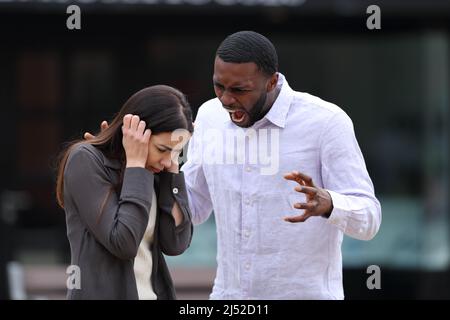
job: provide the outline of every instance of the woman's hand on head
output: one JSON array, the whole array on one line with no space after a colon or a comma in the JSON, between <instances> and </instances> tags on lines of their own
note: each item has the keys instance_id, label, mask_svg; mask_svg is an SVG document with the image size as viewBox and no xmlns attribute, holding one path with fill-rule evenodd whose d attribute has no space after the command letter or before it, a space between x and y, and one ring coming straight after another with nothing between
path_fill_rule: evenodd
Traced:
<instances>
[{"instance_id":1,"label":"woman's hand on head","mask_svg":"<svg viewBox=\"0 0 450 320\"><path fill-rule=\"evenodd\" d=\"M179 173L179 166L178 159L173 159L171 165L171 167L167 169L167 172L169 172L177 174Z\"/></svg>"},{"instance_id":2,"label":"woman's hand on head","mask_svg":"<svg viewBox=\"0 0 450 320\"><path fill-rule=\"evenodd\" d=\"M122 143L125 150L126 156L126 167L140 167L145 168L147 161L149 149L149 142L151 134L150 129L145 129L147 124L143 121L136 115L128 114L124 116L122 129L123 137Z\"/></svg>"}]
</instances>

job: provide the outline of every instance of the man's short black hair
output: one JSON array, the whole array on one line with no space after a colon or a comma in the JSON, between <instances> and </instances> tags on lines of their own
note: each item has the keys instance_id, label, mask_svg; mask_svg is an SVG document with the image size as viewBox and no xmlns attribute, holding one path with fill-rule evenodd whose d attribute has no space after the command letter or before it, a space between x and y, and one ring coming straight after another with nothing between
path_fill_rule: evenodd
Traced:
<instances>
[{"instance_id":1,"label":"man's short black hair","mask_svg":"<svg viewBox=\"0 0 450 320\"><path fill-rule=\"evenodd\" d=\"M251 62L255 63L262 72L267 75L270 76L278 71L278 57L274 45L264 36L253 31L241 31L230 35L222 42L217 50L216 55L225 62L234 63L246 63Z\"/></svg>"}]
</instances>

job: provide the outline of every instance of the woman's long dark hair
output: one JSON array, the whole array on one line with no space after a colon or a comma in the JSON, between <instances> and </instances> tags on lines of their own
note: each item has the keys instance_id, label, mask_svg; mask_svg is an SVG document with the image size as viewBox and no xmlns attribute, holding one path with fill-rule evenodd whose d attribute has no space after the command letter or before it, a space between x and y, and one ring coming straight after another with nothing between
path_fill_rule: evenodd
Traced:
<instances>
[{"instance_id":1,"label":"woman's long dark hair","mask_svg":"<svg viewBox=\"0 0 450 320\"><path fill-rule=\"evenodd\" d=\"M152 135L164 132L171 132L177 129L184 129L193 132L192 113L188 102L185 96L175 88L163 85L155 85L141 90L130 97L115 116L108 128L100 132L92 140L81 140L73 141L66 149L61 152L57 169L56 190L56 197L59 205L64 209L64 171L68 157L72 149L80 144L90 144L95 146L103 152L106 157L119 160L122 164L120 171L120 182L113 188L117 189L121 188L125 166L125 151L122 144L122 131L123 117L127 114L138 115L146 124L146 128L151 130Z\"/></svg>"}]
</instances>

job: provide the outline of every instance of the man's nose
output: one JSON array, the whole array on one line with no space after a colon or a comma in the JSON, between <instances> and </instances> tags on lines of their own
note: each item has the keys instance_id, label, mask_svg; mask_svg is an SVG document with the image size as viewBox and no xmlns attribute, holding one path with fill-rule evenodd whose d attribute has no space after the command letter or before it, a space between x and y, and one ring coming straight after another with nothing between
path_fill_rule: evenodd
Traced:
<instances>
[{"instance_id":1,"label":"man's nose","mask_svg":"<svg viewBox=\"0 0 450 320\"><path fill-rule=\"evenodd\" d=\"M224 91L221 97L219 97L220 102L221 100L222 105L227 106L231 106L236 102L233 96L231 95L226 91Z\"/></svg>"}]
</instances>

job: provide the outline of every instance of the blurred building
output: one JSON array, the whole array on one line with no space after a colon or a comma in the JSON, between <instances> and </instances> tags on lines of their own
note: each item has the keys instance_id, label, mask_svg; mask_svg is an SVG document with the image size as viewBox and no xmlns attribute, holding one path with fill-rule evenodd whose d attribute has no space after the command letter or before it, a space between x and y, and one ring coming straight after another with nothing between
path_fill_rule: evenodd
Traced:
<instances>
[{"instance_id":1,"label":"blurred building","mask_svg":"<svg viewBox=\"0 0 450 320\"><path fill-rule=\"evenodd\" d=\"M23 265L31 286L40 287L34 279L60 271L52 293L61 296L65 267L70 263L70 254L65 232L64 212L56 206L54 187L56 156L66 140L80 138L84 131L96 132L101 120L110 119L130 94L148 85L162 83L174 86L186 93L195 112L201 103L213 97L212 75L215 50L225 36L239 30L255 30L268 36L277 47L281 71L294 89L311 93L342 107L353 120L357 136L383 209L383 224L374 241L363 242L346 238L343 243L345 292L348 299L371 298L450 298L450 251L448 187L449 169L450 1L376 1L381 10L381 30L369 30L366 25L370 1L346 0L95 0L74 1L81 7L81 30L68 30L66 8L73 2L64 0L26 1L0 0L0 105L2 146L0 190L0 298L6 297L10 289L6 280L6 262L16 261ZM168 259L183 297L207 298L215 266L215 222L211 219L196 229L192 246L183 256ZM368 265L379 265L382 272L382 290L368 290L366 284ZM53 297L51 293L32 289L31 294Z\"/></svg>"}]
</instances>

